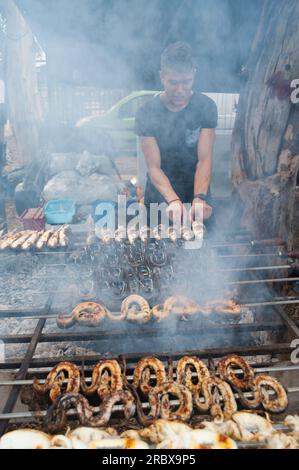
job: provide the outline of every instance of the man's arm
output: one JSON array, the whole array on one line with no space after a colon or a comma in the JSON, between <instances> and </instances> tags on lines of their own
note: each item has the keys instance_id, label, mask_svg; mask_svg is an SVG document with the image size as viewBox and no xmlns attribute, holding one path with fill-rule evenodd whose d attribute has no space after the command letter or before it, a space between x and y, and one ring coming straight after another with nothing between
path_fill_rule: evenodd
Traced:
<instances>
[{"instance_id":1,"label":"man's arm","mask_svg":"<svg viewBox=\"0 0 299 470\"><path fill-rule=\"evenodd\" d=\"M153 184L159 192L165 199L168 203L173 200L178 199L178 196L172 187L169 180L161 168L161 162L160 151L157 143L155 137L140 137L140 146L145 158L149 176Z\"/></svg>"},{"instance_id":2,"label":"man's arm","mask_svg":"<svg viewBox=\"0 0 299 470\"><path fill-rule=\"evenodd\" d=\"M198 161L194 178L194 195L199 194L207 195L208 189L210 184L212 171L212 165L213 147L215 136L215 130L212 128L205 128L201 130L197 150ZM207 204L208 203L199 198L195 198L193 201L190 217L192 220L195 216L195 209L197 204L200 204L200 213L202 213L204 220L210 217L212 213L212 207Z\"/></svg>"},{"instance_id":3,"label":"man's arm","mask_svg":"<svg viewBox=\"0 0 299 470\"><path fill-rule=\"evenodd\" d=\"M202 129L199 137L197 151L198 161L195 174L194 181L194 194L198 194L200 193L207 194L208 189L210 184L212 171L212 164L213 148L215 136L215 129Z\"/></svg>"}]
</instances>

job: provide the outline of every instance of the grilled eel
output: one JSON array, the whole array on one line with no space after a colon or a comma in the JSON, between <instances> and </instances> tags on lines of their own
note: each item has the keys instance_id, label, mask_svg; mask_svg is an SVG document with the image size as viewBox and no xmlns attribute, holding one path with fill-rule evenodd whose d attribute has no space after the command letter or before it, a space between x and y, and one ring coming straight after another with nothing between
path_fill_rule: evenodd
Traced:
<instances>
[{"instance_id":1,"label":"grilled eel","mask_svg":"<svg viewBox=\"0 0 299 470\"><path fill-rule=\"evenodd\" d=\"M193 393L201 389L203 380L207 379L211 375L205 363L195 356L183 356L178 362L176 368L176 374L178 383L187 386L189 390ZM192 379L192 368L195 369L196 375L196 384Z\"/></svg>"},{"instance_id":2,"label":"grilled eel","mask_svg":"<svg viewBox=\"0 0 299 470\"><path fill-rule=\"evenodd\" d=\"M123 389L123 385L121 368L116 360L111 360L105 359L98 362L94 368L92 372L92 380L89 386L86 385L84 374L84 370L82 368L82 379L81 388L83 392L87 395L91 395L96 392L103 399L108 395L115 392Z\"/></svg>"},{"instance_id":3,"label":"grilled eel","mask_svg":"<svg viewBox=\"0 0 299 470\"><path fill-rule=\"evenodd\" d=\"M237 404L232 390L229 384L216 377L210 377L202 381L201 392L195 391L193 397L194 404L199 411L205 413L209 411L214 418L220 420L226 420L230 418L232 414L237 411ZM219 400L221 396L223 400Z\"/></svg>"},{"instance_id":4,"label":"grilled eel","mask_svg":"<svg viewBox=\"0 0 299 470\"><path fill-rule=\"evenodd\" d=\"M134 371L133 380L133 384L136 389L140 388L140 389L144 395L148 395L150 391L166 382L167 378L165 367L161 361L154 357L150 356L141 359L137 364ZM152 385L151 383L151 370L154 371L155 376L156 380L156 384Z\"/></svg>"},{"instance_id":5,"label":"grilled eel","mask_svg":"<svg viewBox=\"0 0 299 470\"><path fill-rule=\"evenodd\" d=\"M69 316L59 315L56 320L58 327L63 328L68 328L75 324L76 322L82 325L87 326L93 327L99 325L103 320L108 312L106 308L100 304L93 302L82 302L74 308Z\"/></svg>"},{"instance_id":6,"label":"grilled eel","mask_svg":"<svg viewBox=\"0 0 299 470\"><path fill-rule=\"evenodd\" d=\"M253 383L254 376L254 372L248 362L236 354L232 354L223 358L219 361L217 365L217 369L219 373L221 379L226 381L235 388L242 391L248 389ZM235 368L241 369L243 377L239 378L235 372Z\"/></svg>"},{"instance_id":7,"label":"grilled eel","mask_svg":"<svg viewBox=\"0 0 299 470\"><path fill-rule=\"evenodd\" d=\"M66 411L71 408L75 408L78 414L80 424L84 426L99 427L107 425L112 415L113 407L116 403L121 402L124 404L124 415L126 420L128 420L134 416L136 409L134 397L128 390L120 390L114 392L106 397L101 404L99 413L94 417L95 409L91 407L87 399L82 395L78 393L67 393L57 399L48 410L45 422L46 426L50 432L66 429L67 420Z\"/></svg>"},{"instance_id":8,"label":"grilled eel","mask_svg":"<svg viewBox=\"0 0 299 470\"><path fill-rule=\"evenodd\" d=\"M54 402L62 393L62 385L65 379L65 372L68 376L66 391L67 393L74 392L79 392L80 386L80 372L77 366L69 362L61 362L55 366L49 373L44 384L40 384L38 379L34 377L33 388L37 393L44 394L50 389L50 399Z\"/></svg>"},{"instance_id":9,"label":"grilled eel","mask_svg":"<svg viewBox=\"0 0 299 470\"><path fill-rule=\"evenodd\" d=\"M264 409L273 413L279 413L284 412L288 405L288 401L287 394L284 388L277 379L273 377L268 375L259 374L254 377L254 384L258 389L260 393L261 397L261 402ZM275 392L275 398L271 397L267 389L270 389Z\"/></svg>"}]
</instances>

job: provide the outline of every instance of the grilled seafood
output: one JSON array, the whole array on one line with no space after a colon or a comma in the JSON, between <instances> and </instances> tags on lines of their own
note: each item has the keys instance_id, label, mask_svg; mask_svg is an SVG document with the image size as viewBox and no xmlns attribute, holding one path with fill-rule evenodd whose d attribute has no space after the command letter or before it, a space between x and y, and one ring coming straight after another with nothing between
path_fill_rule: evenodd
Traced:
<instances>
[{"instance_id":1,"label":"grilled seafood","mask_svg":"<svg viewBox=\"0 0 299 470\"><path fill-rule=\"evenodd\" d=\"M183 356L178 362L176 367L176 371L177 381L181 384L187 386L189 390L193 393L201 389L202 383L203 380L207 379L210 375L209 371L206 365L199 359L195 356ZM195 384L192 379L192 368L194 368L196 373L196 378L197 382Z\"/></svg>"},{"instance_id":2,"label":"grilled seafood","mask_svg":"<svg viewBox=\"0 0 299 470\"><path fill-rule=\"evenodd\" d=\"M56 320L58 327L63 328L68 328L74 325L76 322L82 325L87 326L93 327L99 325L103 320L108 312L106 308L100 304L93 302L84 302L77 305L72 311L70 316L59 315Z\"/></svg>"},{"instance_id":3,"label":"grilled seafood","mask_svg":"<svg viewBox=\"0 0 299 470\"><path fill-rule=\"evenodd\" d=\"M190 315L194 314L198 312L198 305L194 302L186 297L181 295L177 295L179 296L172 296L166 299L164 303L164 310L169 312L171 314L186 315Z\"/></svg>"},{"instance_id":4,"label":"grilled seafood","mask_svg":"<svg viewBox=\"0 0 299 470\"><path fill-rule=\"evenodd\" d=\"M105 426L110 420L113 408L116 403L121 402L124 404L124 414L126 421L134 415L136 410L134 396L127 390L120 390L114 392L106 397L105 398L100 406L100 412L94 417L95 409L91 407L87 399L78 393L68 393L58 398L49 409L46 416L46 424L50 432L51 431L60 430L65 428L67 420L66 415L66 411L71 408L74 407L77 411L80 423L84 426L97 427Z\"/></svg>"},{"instance_id":5,"label":"grilled seafood","mask_svg":"<svg viewBox=\"0 0 299 470\"><path fill-rule=\"evenodd\" d=\"M196 238L202 240L206 232L206 229L203 223L201 223L198 221L193 221L192 224L192 229L194 234Z\"/></svg>"},{"instance_id":6,"label":"grilled seafood","mask_svg":"<svg viewBox=\"0 0 299 470\"><path fill-rule=\"evenodd\" d=\"M179 237L179 234L177 230L173 227L168 227L167 232L167 238L169 238L172 242L176 242Z\"/></svg>"},{"instance_id":7,"label":"grilled seafood","mask_svg":"<svg viewBox=\"0 0 299 470\"><path fill-rule=\"evenodd\" d=\"M191 241L193 239L194 235L192 231L189 227L185 226L183 226L181 230L181 238L185 241Z\"/></svg>"},{"instance_id":8,"label":"grilled seafood","mask_svg":"<svg viewBox=\"0 0 299 470\"><path fill-rule=\"evenodd\" d=\"M33 246L40 237L43 232L34 232L33 234L29 236L25 242L21 245L21 249L23 250L27 250Z\"/></svg>"},{"instance_id":9,"label":"grilled seafood","mask_svg":"<svg viewBox=\"0 0 299 470\"><path fill-rule=\"evenodd\" d=\"M206 307L210 308L213 311L219 314L223 314L239 315L241 312L241 306L234 301L233 299L227 299L229 300L222 299L224 300L216 300L207 302L207 303Z\"/></svg>"},{"instance_id":10,"label":"grilled seafood","mask_svg":"<svg viewBox=\"0 0 299 470\"><path fill-rule=\"evenodd\" d=\"M53 232L49 230L48 230L44 232L43 232L40 237L37 241L36 244L36 248L38 249L42 249L47 243L51 236L52 236Z\"/></svg>"},{"instance_id":11,"label":"grilled seafood","mask_svg":"<svg viewBox=\"0 0 299 470\"><path fill-rule=\"evenodd\" d=\"M183 385L173 382L168 382L161 385L157 386L154 390L150 392L149 396L152 400L156 396L158 403L155 404L160 408L160 415L162 419L185 421L188 421L190 418L193 410L192 399L192 394L188 388ZM179 407L174 411L171 410L169 395L176 396L179 402Z\"/></svg>"},{"instance_id":12,"label":"grilled seafood","mask_svg":"<svg viewBox=\"0 0 299 470\"><path fill-rule=\"evenodd\" d=\"M148 395L150 391L163 384L167 379L165 368L162 362L158 359L154 357L149 356L141 359L135 368L133 378L133 384L136 389L140 388L140 389L144 395ZM156 385L151 385L150 380L151 382L151 370L153 370L155 375L156 381Z\"/></svg>"},{"instance_id":13,"label":"grilled seafood","mask_svg":"<svg viewBox=\"0 0 299 470\"><path fill-rule=\"evenodd\" d=\"M234 395L229 384L216 377L209 377L202 382L201 392L197 391L194 392L193 397L194 404L200 412L206 412L210 410L211 415L215 418L221 420L230 418L232 414L237 411L237 406ZM200 399L202 394L204 400Z\"/></svg>"},{"instance_id":14,"label":"grilled seafood","mask_svg":"<svg viewBox=\"0 0 299 470\"><path fill-rule=\"evenodd\" d=\"M29 239L34 232L32 231L26 231L28 232L24 234L18 238L17 238L10 244L10 248L15 249L21 248L21 247L26 240Z\"/></svg>"},{"instance_id":15,"label":"grilled seafood","mask_svg":"<svg viewBox=\"0 0 299 470\"><path fill-rule=\"evenodd\" d=\"M50 389L50 400L55 401L62 393L62 385L65 379L65 372L68 376L66 391L67 393L74 392L78 392L80 387L80 373L78 368L76 365L69 362L61 362L52 369L48 375L44 384L40 384L37 378L34 377L33 388L37 393L44 394Z\"/></svg>"},{"instance_id":16,"label":"grilled seafood","mask_svg":"<svg viewBox=\"0 0 299 470\"><path fill-rule=\"evenodd\" d=\"M152 309L152 313L155 319L159 322L162 320L166 319L169 316L170 312L169 310L165 310L164 308L164 304L157 304L159 305L155 305Z\"/></svg>"},{"instance_id":17,"label":"grilled seafood","mask_svg":"<svg viewBox=\"0 0 299 470\"><path fill-rule=\"evenodd\" d=\"M121 305L121 314L124 313L127 320L139 323L144 323L148 322L151 318L151 311L150 307L148 303L142 296L138 295L131 295L124 299Z\"/></svg>"},{"instance_id":18,"label":"grilled seafood","mask_svg":"<svg viewBox=\"0 0 299 470\"><path fill-rule=\"evenodd\" d=\"M3 435L0 439L0 449L46 449L50 448L51 444L51 436L41 431L30 429L19 429L7 433Z\"/></svg>"},{"instance_id":19,"label":"grilled seafood","mask_svg":"<svg viewBox=\"0 0 299 470\"><path fill-rule=\"evenodd\" d=\"M217 369L219 373L221 379L226 381L230 383L234 387L239 390L243 391L249 388L250 385L253 384L254 375L254 371L247 362L242 358L235 354L233 354L223 358L218 362ZM243 378L238 378L238 377L234 370L236 367L241 370L243 374Z\"/></svg>"},{"instance_id":20,"label":"grilled seafood","mask_svg":"<svg viewBox=\"0 0 299 470\"><path fill-rule=\"evenodd\" d=\"M255 386L259 389L262 405L264 409L273 413L281 413L286 409L288 405L288 401L287 394L284 388L277 379L271 376L259 374L255 376L254 381ZM275 392L276 397L272 398L268 392L268 388Z\"/></svg>"},{"instance_id":21,"label":"grilled seafood","mask_svg":"<svg viewBox=\"0 0 299 470\"><path fill-rule=\"evenodd\" d=\"M108 395L115 392L123 389L123 385L121 369L117 361L105 359L98 362L94 368L92 372L92 378L91 385L87 386L85 382L84 374L84 370L82 368L82 379L81 388L83 392L87 395L91 395L96 392L103 399Z\"/></svg>"}]
</instances>

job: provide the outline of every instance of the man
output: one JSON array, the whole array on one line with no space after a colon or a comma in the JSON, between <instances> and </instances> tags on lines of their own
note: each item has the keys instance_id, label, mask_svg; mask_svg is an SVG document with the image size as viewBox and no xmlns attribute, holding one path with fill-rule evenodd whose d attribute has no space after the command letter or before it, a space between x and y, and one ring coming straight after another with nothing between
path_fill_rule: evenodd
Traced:
<instances>
[{"instance_id":1,"label":"man","mask_svg":"<svg viewBox=\"0 0 299 470\"><path fill-rule=\"evenodd\" d=\"M217 123L217 108L214 102L203 94L193 92L193 87L196 71L191 48L187 43L178 42L168 46L162 54L160 76L164 91L146 103L137 113L135 123L135 130L140 140L140 146L145 158L148 172L145 193L144 202L148 210L150 203L164 202L168 204L167 213L171 219L177 218L185 220L194 218L196 205L200 205L205 223L212 216L212 208L209 197L209 187L211 178L213 145ZM184 202L193 204L188 215L185 211Z\"/></svg>"}]
</instances>

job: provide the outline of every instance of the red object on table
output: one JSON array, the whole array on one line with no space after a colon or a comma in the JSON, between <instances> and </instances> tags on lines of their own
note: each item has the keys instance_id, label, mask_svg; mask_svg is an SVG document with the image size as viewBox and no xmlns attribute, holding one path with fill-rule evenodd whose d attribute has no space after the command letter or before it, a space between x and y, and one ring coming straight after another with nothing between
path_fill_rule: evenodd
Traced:
<instances>
[{"instance_id":1,"label":"red object on table","mask_svg":"<svg viewBox=\"0 0 299 470\"><path fill-rule=\"evenodd\" d=\"M22 221L24 229L27 230L36 230L40 231L44 229L45 227L45 219L43 213L43 209L41 208L30 208L28 209L27 209L21 214L20 219Z\"/></svg>"}]
</instances>

